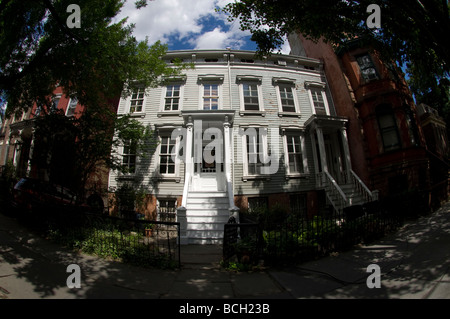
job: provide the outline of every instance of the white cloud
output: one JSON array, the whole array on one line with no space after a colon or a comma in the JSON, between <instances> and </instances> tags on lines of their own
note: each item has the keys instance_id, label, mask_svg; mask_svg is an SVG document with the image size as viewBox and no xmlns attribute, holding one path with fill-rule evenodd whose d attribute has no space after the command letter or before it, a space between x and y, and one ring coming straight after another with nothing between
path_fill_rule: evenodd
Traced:
<instances>
[{"instance_id":1,"label":"white cloud","mask_svg":"<svg viewBox=\"0 0 450 319\"><path fill-rule=\"evenodd\" d=\"M228 22L226 14L214 11L217 7L221 8L235 0L160 0L148 1L148 5L144 8L138 9L135 8L134 0L128 0L116 20L118 20L128 17L127 23L131 23L135 24L134 34L138 40L144 40L147 36L150 44L158 40L168 44L171 50L175 44L168 41L173 40L183 42L188 45L190 49L224 49L229 46L233 49L243 49L248 44L250 33L241 31L239 22L235 21L232 23ZM204 21L211 17L218 22L216 26L209 25L209 30L205 29ZM282 53L289 53L289 49L285 49Z\"/></svg>"},{"instance_id":2,"label":"white cloud","mask_svg":"<svg viewBox=\"0 0 450 319\"><path fill-rule=\"evenodd\" d=\"M128 23L135 24L134 34L138 40L144 40L147 36L150 43L160 40L165 43L169 42L169 37L173 36L180 41L186 41L191 44L195 48L223 48L232 42L241 43L239 39L246 35L241 31L236 29L233 24L226 23L226 16L222 13L216 12L215 8L224 6L232 0L161 0L149 1L147 7L136 10L133 0L128 0L117 18L121 19L128 16ZM211 16L223 22L231 28L228 31L217 28L212 31L206 32L202 31L204 27L201 23L202 19Z\"/></svg>"}]
</instances>

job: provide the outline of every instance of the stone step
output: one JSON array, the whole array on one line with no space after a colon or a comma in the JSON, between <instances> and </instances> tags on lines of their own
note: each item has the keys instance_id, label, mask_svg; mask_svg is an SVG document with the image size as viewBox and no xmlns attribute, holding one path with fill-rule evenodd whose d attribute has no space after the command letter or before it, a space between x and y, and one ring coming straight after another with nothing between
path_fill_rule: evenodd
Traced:
<instances>
[{"instance_id":1,"label":"stone step","mask_svg":"<svg viewBox=\"0 0 450 319\"><path fill-rule=\"evenodd\" d=\"M214 208L191 208L187 207L186 214L186 216L203 216L207 217L218 216L229 216L229 213L228 209Z\"/></svg>"},{"instance_id":2,"label":"stone step","mask_svg":"<svg viewBox=\"0 0 450 319\"><path fill-rule=\"evenodd\" d=\"M207 231L205 232L212 231L221 231L223 232L225 222L222 222L216 221L214 222L194 222L188 223L187 228L187 230L198 231Z\"/></svg>"},{"instance_id":3,"label":"stone step","mask_svg":"<svg viewBox=\"0 0 450 319\"><path fill-rule=\"evenodd\" d=\"M227 196L227 192L217 191L212 191L208 192L202 191L190 191L188 194L188 198L206 198L217 197L222 198L220 197L228 198Z\"/></svg>"},{"instance_id":4,"label":"stone step","mask_svg":"<svg viewBox=\"0 0 450 319\"><path fill-rule=\"evenodd\" d=\"M189 210L222 210L227 211L229 206L229 204L227 203L189 203L188 201L186 208Z\"/></svg>"}]
</instances>

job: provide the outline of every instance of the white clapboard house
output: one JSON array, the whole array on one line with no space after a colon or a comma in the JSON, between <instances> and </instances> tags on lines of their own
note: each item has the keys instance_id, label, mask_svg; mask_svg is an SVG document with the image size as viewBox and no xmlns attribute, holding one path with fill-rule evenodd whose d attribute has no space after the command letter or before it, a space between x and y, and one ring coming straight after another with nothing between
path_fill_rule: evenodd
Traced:
<instances>
[{"instance_id":1,"label":"white clapboard house","mask_svg":"<svg viewBox=\"0 0 450 319\"><path fill-rule=\"evenodd\" d=\"M109 187L116 188L125 183L144 188L150 197L156 219L170 212L181 224L182 243L216 243L221 241L225 224L233 214L239 221L239 211L253 209L258 206L284 205L288 209L301 209L310 215L317 211L317 201L323 199L336 210L365 200L372 194L351 169L350 157L346 132L347 119L337 116L320 61L312 58L278 54L267 57L256 57L255 52L227 50L170 51L163 58L170 65L176 58L193 64L194 68L185 70L182 75L165 79L165 85L157 88L142 88L127 99L120 100L118 115L131 113L133 117L152 128L158 143L151 155L144 158L135 157L132 150L127 144L117 151L123 153L123 163L131 168L130 174L121 175L114 171L110 172Z\"/></svg>"}]
</instances>

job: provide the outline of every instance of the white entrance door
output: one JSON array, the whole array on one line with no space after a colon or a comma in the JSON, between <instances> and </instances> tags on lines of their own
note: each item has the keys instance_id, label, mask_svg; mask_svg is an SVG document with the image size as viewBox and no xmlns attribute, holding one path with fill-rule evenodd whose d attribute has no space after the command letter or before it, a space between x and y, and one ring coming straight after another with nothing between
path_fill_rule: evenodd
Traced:
<instances>
[{"instance_id":1,"label":"white entrance door","mask_svg":"<svg viewBox=\"0 0 450 319\"><path fill-rule=\"evenodd\" d=\"M211 149L206 148L211 141L202 139L202 151L201 158L197 159L194 165L194 174L192 182L192 190L197 191L225 191L225 182L224 165L223 161L224 157L223 148L223 138L221 138L221 152L218 152L215 148Z\"/></svg>"}]
</instances>

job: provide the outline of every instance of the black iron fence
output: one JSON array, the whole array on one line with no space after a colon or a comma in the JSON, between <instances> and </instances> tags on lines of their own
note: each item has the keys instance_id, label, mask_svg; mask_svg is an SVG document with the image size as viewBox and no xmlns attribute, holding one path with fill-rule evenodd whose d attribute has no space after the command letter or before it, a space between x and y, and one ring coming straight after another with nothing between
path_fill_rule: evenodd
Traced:
<instances>
[{"instance_id":1,"label":"black iron fence","mask_svg":"<svg viewBox=\"0 0 450 319\"><path fill-rule=\"evenodd\" d=\"M41 207L35 206L32 212L26 215L24 221L29 223L45 232L53 239L73 248L79 249L86 253L120 260L143 266L153 266L174 268L181 265L179 240L180 236L180 226L178 222L167 222L115 217L102 214L95 214L87 212L82 207L66 206L52 206L46 205Z\"/></svg>"},{"instance_id":2,"label":"black iron fence","mask_svg":"<svg viewBox=\"0 0 450 319\"><path fill-rule=\"evenodd\" d=\"M280 219L278 215L276 223L272 218L267 218L267 212L258 215L257 223L227 223L224 228L223 253L223 258L225 262L235 259L241 263L255 264L263 261L268 265L294 261L299 262L314 259L335 252L346 250L359 243L368 243L398 228L406 218L417 216L419 212L424 213L428 211L420 205L422 199L417 195L400 200L394 198L383 201L375 201L345 208L342 212L338 213L333 210L325 210L315 216L309 217L303 212L295 212L287 214Z\"/></svg>"}]
</instances>

